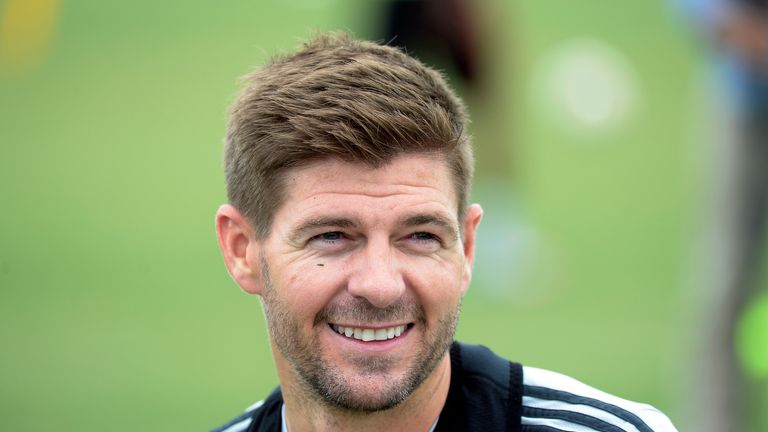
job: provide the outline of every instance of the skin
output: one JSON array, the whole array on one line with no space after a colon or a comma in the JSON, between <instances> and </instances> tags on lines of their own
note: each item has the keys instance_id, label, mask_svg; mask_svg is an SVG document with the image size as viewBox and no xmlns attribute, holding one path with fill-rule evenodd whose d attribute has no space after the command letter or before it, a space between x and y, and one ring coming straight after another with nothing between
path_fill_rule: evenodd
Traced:
<instances>
[{"instance_id":1,"label":"skin","mask_svg":"<svg viewBox=\"0 0 768 432\"><path fill-rule=\"evenodd\" d=\"M762 74L768 74L768 15L759 12L746 7L731 6L720 16L715 25L715 35L716 41L728 49L736 53L746 63Z\"/></svg>"},{"instance_id":2,"label":"skin","mask_svg":"<svg viewBox=\"0 0 768 432\"><path fill-rule=\"evenodd\" d=\"M256 241L255 230L233 206L223 205L217 213L217 233L227 266L234 279L246 292L261 295L270 331L273 353L285 401L288 426L296 431L395 430L427 430L438 416L446 399L450 383L450 360L446 349L451 341L461 300L469 285L474 255L476 229L483 214L479 205L469 205L462 226L457 217L457 201L448 169L441 158L428 155L405 155L378 169L328 158L290 171L288 178L288 198L277 211L269 237ZM375 329L405 324L408 329L399 337L385 341L363 342L340 335L332 329L332 324ZM319 393L317 386L329 385L341 402Z\"/></svg>"}]
</instances>

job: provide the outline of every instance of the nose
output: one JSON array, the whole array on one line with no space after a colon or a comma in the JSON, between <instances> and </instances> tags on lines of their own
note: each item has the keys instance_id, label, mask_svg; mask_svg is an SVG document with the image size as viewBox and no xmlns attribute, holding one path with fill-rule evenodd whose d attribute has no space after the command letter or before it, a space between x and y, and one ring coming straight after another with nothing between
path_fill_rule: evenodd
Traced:
<instances>
[{"instance_id":1,"label":"nose","mask_svg":"<svg viewBox=\"0 0 768 432\"><path fill-rule=\"evenodd\" d=\"M405 291L405 283L402 273L398 267L396 252L387 239L377 241L369 241L358 253L353 263L354 267L348 283L348 292L354 296L364 298L377 308L384 308L397 302Z\"/></svg>"}]
</instances>

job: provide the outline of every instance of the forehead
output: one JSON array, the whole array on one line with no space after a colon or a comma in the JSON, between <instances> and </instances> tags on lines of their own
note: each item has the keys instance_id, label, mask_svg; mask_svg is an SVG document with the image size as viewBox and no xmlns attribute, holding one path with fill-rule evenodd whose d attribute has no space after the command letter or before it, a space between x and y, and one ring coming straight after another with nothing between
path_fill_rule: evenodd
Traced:
<instances>
[{"instance_id":1,"label":"forehead","mask_svg":"<svg viewBox=\"0 0 768 432\"><path fill-rule=\"evenodd\" d=\"M383 166L375 168L363 163L347 162L337 159L323 159L304 166L294 168L287 172L285 177L286 199L276 215L276 223L281 219L298 217L316 211L328 211L330 206L337 211L355 212L370 207L380 210L401 210L412 206L430 207L434 210L442 210L455 214L457 210L457 200L454 187L447 164L442 157L435 155L415 154L400 156Z\"/></svg>"}]
</instances>

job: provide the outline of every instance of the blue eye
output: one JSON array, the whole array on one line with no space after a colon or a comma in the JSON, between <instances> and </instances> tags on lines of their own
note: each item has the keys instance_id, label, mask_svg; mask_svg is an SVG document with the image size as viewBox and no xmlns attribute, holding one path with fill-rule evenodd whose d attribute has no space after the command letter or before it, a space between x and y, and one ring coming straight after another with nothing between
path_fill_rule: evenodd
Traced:
<instances>
[{"instance_id":1,"label":"blue eye","mask_svg":"<svg viewBox=\"0 0 768 432\"><path fill-rule=\"evenodd\" d=\"M314 236L308 241L308 246L320 251L328 252L341 251L347 249L351 244L350 239L344 232L338 231L329 231Z\"/></svg>"},{"instance_id":2,"label":"blue eye","mask_svg":"<svg viewBox=\"0 0 768 432\"><path fill-rule=\"evenodd\" d=\"M336 232L329 232L321 234L317 237L322 240L331 242L340 240L343 238L343 234L338 231L334 231Z\"/></svg>"}]
</instances>

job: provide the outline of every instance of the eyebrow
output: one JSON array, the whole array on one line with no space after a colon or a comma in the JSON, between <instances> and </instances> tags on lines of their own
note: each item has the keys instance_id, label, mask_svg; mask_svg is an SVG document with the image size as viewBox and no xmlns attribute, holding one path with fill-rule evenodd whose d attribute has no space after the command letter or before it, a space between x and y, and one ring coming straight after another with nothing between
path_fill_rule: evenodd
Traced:
<instances>
[{"instance_id":1,"label":"eyebrow","mask_svg":"<svg viewBox=\"0 0 768 432\"><path fill-rule=\"evenodd\" d=\"M288 235L288 239L294 241L302 238L309 233L315 231L319 228L352 228L358 225L354 220L343 217L320 217L316 218L310 218L301 222L295 228L291 229Z\"/></svg>"}]
</instances>

